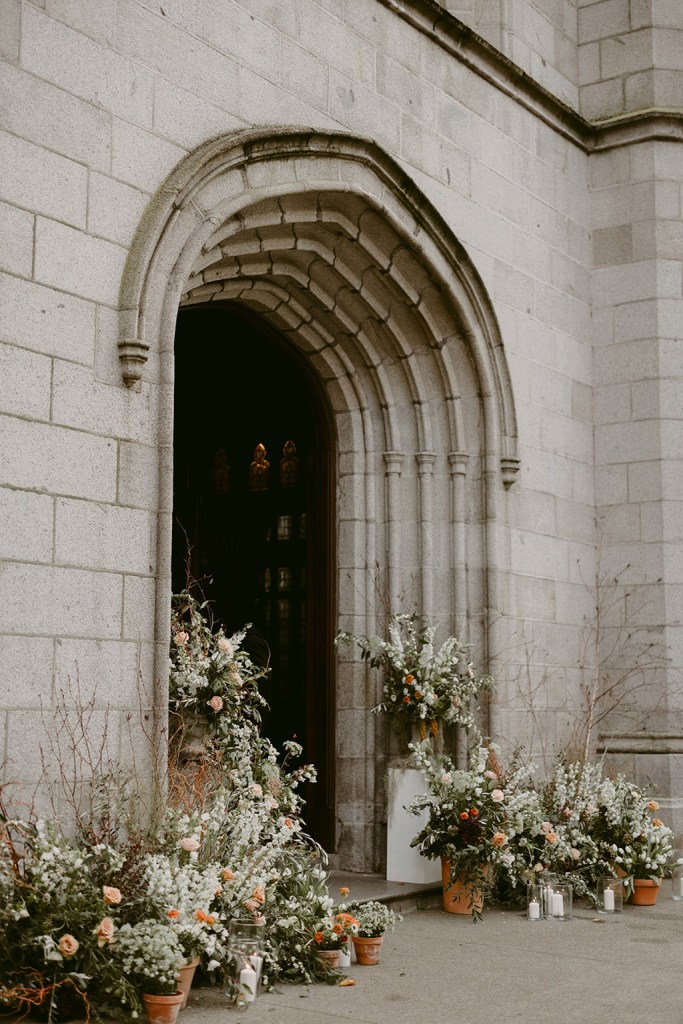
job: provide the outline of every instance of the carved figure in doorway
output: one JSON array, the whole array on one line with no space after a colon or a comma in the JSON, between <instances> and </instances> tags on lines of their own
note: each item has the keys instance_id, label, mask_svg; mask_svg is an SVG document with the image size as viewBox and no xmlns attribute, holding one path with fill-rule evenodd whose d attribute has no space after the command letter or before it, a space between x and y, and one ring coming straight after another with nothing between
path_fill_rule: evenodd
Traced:
<instances>
[{"instance_id":1,"label":"carved figure in doorway","mask_svg":"<svg viewBox=\"0 0 683 1024\"><path fill-rule=\"evenodd\" d=\"M270 464L268 460L265 446L260 442L255 449L249 472L249 486L252 491L268 490L269 480Z\"/></svg>"},{"instance_id":2,"label":"carved figure in doorway","mask_svg":"<svg viewBox=\"0 0 683 1024\"><path fill-rule=\"evenodd\" d=\"M291 439L284 443L282 455L280 462L280 479L282 488L296 487L299 482L299 459L297 455L296 445Z\"/></svg>"}]
</instances>

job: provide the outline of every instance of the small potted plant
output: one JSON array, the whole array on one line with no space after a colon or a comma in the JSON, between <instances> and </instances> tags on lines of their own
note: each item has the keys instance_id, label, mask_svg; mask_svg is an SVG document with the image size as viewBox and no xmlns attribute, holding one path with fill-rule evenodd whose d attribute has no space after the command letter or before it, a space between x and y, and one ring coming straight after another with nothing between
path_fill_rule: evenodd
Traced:
<instances>
[{"instance_id":1,"label":"small potted plant","mask_svg":"<svg viewBox=\"0 0 683 1024\"><path fill-rule=\"evenodd\" d=\"M348 946L348 937L341 922L333 919L326 919L318 924L314 934L313 940L316 956L325 970L333 970L338 968L342 951L346 950Z\"/></svg>"},{"instance_id":2,"label":"small potted plant","mask_svg":"<svg viewBox=\"0 0 683 1024\"><path fill-rule=\"evenodd\" d=\"M354 918L356 923L350 925L351 937L353 942L357 963L364 965L376 965L379 961L379 955L385 932L389 929L393 930L395 924L401 920L401 915L397 914L384 904L377 901L369 901L364 903L354 903L349 905L346 912Z\"/></svg>"},{"instance_id":3,"label":"small potted plant","mask_svg":"<svg viewBox=\"0 0 683 1024\"><path fill-rule=\"evenodd\" d=\"M124 972L141 992L149 1021L159 1024L172 1024L177 1018L184 995L178 988L178 972L185 960L183 950L175 931L163 923L150 919L145 919L133 925L126 923L117 930L116 955Z\"/></svg>"}]
</instances>

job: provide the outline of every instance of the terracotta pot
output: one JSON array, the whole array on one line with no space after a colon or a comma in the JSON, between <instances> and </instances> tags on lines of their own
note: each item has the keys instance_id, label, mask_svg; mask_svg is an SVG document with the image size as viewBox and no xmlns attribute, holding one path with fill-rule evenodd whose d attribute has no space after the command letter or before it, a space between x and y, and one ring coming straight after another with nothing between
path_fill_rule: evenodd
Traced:
<instances>
[{"instance_id":1,"label":"terracotta pot","mask_svg":"<svg viewBox=\"0 0 683 1024\"><path fill-rule=\"evenodd\" d=\"M481 913L484 901L483 892L479 889L471 890L464 878L458 878L450 885L450 861L442 859L443 908L446 912L464 915L471 915L473 907ZM488 865L483 869L485 874L488 869Z\"/></svg>"},{"instance_id":2,"label":"terracotta pot","mask_svg":"<svg viewBox=\"0 0 683 1024\"><path fill-rule=\"evenodd\" d=\"M317 950L316 955L326 969L333 970L338 968L341 954L341 950L338 949L334 950Z\"/></svg>"},{"instance_id":3,"label":"terracotta pot","mask_svg":"<svg viewBox=\"0 0 683 1024\"><path fill-rule=\"evenodd\" d=\"M660 887L660 883L649 879L634 879L633 883L634 889L629 901L634 905L641 906L655 906Z\"/></svg>"},{"instance_id":4,"label":"terracotta pot","mask_svg":"<svg viewBox=\"0 0 683 1024\"><path fill-rule=\"evenodd\" d=\"M193 956L190 960L179 968L178 975L178 988L183 994L183 999L180 1009L182 1010L186 1008L191 987L196 969L200 961L199 956Z\"/></svg>"},{"instance_id":5,"label":"terracotta pot","mask_svg":"<svg viewBox=\"0 0 683 1024\"><path fill-rule=\"evenodd\" d=\"M148 1019L153 1024L173 1024L177 1019L183 999L183 993L179 991L172 995L157 995L146 993L142 996Z\"/></svg>"},{"instance_id":6,"label":"terracotta pot","mask_svg":"<svg viewBox=\"0 0 683 1024\"><path fill-rule=\"evenodd\" d=\"M375 965L379 963L379 955L384 936L367 937L355 936L352 939L354 947L357 963L363 965Z\"/></svg>"}]
</instances>

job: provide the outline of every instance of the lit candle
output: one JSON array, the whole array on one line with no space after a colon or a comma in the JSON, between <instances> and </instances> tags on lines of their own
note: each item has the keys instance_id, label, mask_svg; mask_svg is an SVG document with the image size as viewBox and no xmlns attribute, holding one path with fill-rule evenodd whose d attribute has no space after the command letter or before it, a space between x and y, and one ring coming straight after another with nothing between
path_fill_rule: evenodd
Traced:
<instances>
[{"instance_id":1,"label":"lit candle","mask_svg":"<svg viewBox=\"0 0 683 1024\"><path fill-rule=\"evenodd\" d=\"M603 893L603 902L604 910L609 912L613 912L615 908L614 891L610 888L606 888Z\"/></svg>"},{"instance_id":2,"label":"lit candle","mask_svg":"<svg viewBox=\"0 0 683 1024\"><path fill-rule=\"evenodd\" d=\"M528 903L528 916L529 920L540 920L540 907L538 901L533 900Z\"/></svg>"},{"instance_id":3,"label":"lit candle","mask_svg":"<svg viewBox=\"0 0 683 1024\"><path fill-rule=\"evenodd\" d=\"M545 910L546 916L551 916L553 912L553 899L554 891L552 887L548 886L545 890Z\"/></svg>"},{"instance_id":4,"label":"lit candle","mask_svg":"<svg viewBox=\"0 0 683 1024\"><path fill-rule=\"evenodd\" d=\"M262 971L263 959L260 955L253 955L248 958L248 962L253 968L256 974L256 988L260 981Z\"/></svg>"},{"instance_id":5,"label":"lit candle","mask_svg":"<svg viewBox=\"0 0 683 1024\"><path fill-rule=\"evenodd\" d=\"M251 1002L255 1000L256 992L256 984L257 976L253 966L247 961L244 968L241 970L240 975L239 987L247 1002Z\"/></svg>"},{"instance_id":6,"label":"lit candle","mask_svg":"<svg viewBox=\"0 0 683 1024\"><path fill-rule=\"evenodd\" d=\"M563 895L560 893L553 893L552 900L552 914L556 917L564 917Z\"/></svg>"}]
</instances>

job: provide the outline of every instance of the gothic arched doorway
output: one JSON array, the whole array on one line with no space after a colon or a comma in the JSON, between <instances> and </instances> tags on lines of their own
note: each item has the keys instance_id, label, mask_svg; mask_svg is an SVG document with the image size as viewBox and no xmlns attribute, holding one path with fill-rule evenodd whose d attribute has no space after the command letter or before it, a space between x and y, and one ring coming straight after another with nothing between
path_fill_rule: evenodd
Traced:
<instances>
[{"instance_id":1,"label":"gothic arched doorway","mask_svg":"<svg viewBox=\"0 0 683 1024\"><path fill-rule=\"evenodd\" d=\"M270 675L262 688L271 708L264 718L264 731L277 747L293 736L303 745L303 757L318 768L318 783L307 787L304 816L310 832L329 850L333 850L334 788L334 749L332 663L333 600L331 499L332 489L331 430L324 401L304 360L273 328L246 310L225 304L180 310L176 332L175 361L173 586L176 591L184 587L188 573L211 603L213 615L231 632L253 623L245 642L256 662L270 665Z\"/></svg>"}]
</instances>

